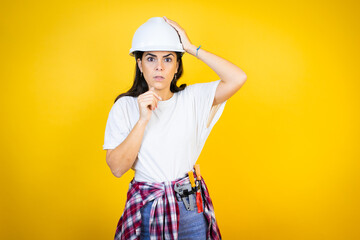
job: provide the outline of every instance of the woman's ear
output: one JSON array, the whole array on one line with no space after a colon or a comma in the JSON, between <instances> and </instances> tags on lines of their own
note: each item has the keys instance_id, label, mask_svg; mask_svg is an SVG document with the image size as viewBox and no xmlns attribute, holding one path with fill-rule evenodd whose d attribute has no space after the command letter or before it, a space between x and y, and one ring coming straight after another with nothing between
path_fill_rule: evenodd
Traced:
<instances>
[{"instance_id":1,"label":"woman's ear","mask_svg":"<svg viewBox=\"0 0 360 240\"><path fill-rule=\"evenodd\" d=\"M138 57L137 62L138 66L141 72L142 72L141 59L139 58Z\"/></svg>"}]
</instances>

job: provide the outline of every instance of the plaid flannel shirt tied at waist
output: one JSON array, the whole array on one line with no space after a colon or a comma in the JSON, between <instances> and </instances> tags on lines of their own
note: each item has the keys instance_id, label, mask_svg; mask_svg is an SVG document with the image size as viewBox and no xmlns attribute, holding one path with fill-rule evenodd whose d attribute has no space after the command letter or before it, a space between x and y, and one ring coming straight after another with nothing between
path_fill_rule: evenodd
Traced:
<instances>
[{"instance_id":1,"label":"plaid flannel shirt tied at waist","mask_svg":"<svg viewBox=\"0 0 360 240\"><path fill-rule=\"evenodd\" d=\"M170 239L177 240L178 236L179 218L180 216L174 189L174 183L185 184L190 182L188 176L169 182L156 183L138 182L133 179L130 183L124 212L117 225L115 236L114 240L131 240L140 239L141 223L141 214L140 209L148 202L154 200L150 213L150 240ZM201 182L202 198L204 202L204 214L208 222L207 239L216 240L222 238L215 218L214 208L205 183L202 177Z\"/></svg>"}]
</instances>

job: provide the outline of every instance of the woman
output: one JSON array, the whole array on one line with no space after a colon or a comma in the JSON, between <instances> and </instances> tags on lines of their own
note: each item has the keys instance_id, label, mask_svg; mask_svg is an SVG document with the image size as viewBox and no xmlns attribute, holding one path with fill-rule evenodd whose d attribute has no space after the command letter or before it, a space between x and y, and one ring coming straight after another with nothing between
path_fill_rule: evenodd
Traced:
<instances>
[{"instance_id":1,"label":"woman","mask_svg":"<svg viewBox=\"0 0 360 240\"><path fill-rule=\"evenodd\" d=\"M246 74L234 64L192 44L184 30L176 22L169 19L156 17L150 19L135 32L130 53L136 60L136 70L134 84L129 91L118 96L110 112L106 126L103 149L107 149L106 161L115 177L120 177L131 168L135 171L135 178L130 182L125 209L118 223L115 239L221 239L212 204L206 184L201 176L192 172L195 163L211 130L223 111L226 101L238 91L246 81ZM201 60L217 73L221 80L178 87L176 83L182 74L182 55L186 52ZM193 173L197 179L196 186L192 178Z\"/></svg>"}]
</instances>

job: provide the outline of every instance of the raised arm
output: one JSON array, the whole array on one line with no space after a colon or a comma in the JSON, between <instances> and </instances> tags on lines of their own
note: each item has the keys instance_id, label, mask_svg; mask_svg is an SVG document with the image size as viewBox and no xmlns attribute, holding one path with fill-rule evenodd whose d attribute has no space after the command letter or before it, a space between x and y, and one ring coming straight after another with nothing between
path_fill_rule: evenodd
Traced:
<instances>
[{"instance_id":1,"label":"raised arm","mask_svg":"<svg viewBox=\"0 0 360 240\"><path fill-rule=\"evenodd\" d=\"M221 81L218 86L215 95L213 106L222 103L228 99L236 93L243 85L246 81L247 77L244 71L237 66L226 60L201 48L198 51L197 58L201 60L211 68L220 77ZM165 21L167 21L171 26L175 28L179 35L184 49L186 52L196 57L196 51L197 47L191 43L185 31L174 21L164 17Z\"/></svg>"},{"instance_id":2,"label":"raised arm","mask_svg":"<svg viewBox=\"0 0 360 240\"><path fill-rule=\"evenodd\" d=\"M245 72L235 65L228 61L220 57L201 48L198 51L197 57L210 67L219 76L221 80L216 90L214 99L213 106L222 103L227 100L232 96L242 87L245 82L247 78ZM196 56L196 51L197 47L194 45L190 45L186 50L189 54Z\"/></svg>"}]
</instances>

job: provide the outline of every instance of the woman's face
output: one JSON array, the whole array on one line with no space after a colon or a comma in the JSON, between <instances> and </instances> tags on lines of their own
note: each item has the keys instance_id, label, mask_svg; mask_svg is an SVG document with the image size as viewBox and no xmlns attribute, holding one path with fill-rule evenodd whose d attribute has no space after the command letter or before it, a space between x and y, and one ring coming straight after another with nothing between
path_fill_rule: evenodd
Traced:
<instances>
[{"instance_id":1,"label":"woman's face","mask_svg":"<svg viewBox=\"0 0 360 240\"><path fill-rule=\"evenodd\" d=\"M150 89L152 86L156 89L160 90L165 89L170 89L170 85L175 73L177 73L178 67L177 57L175 52L163 51L149 51L143 53L142 59L137 59L138 66L143 73L143 75Z\"/></svg>"}]
</instances>

